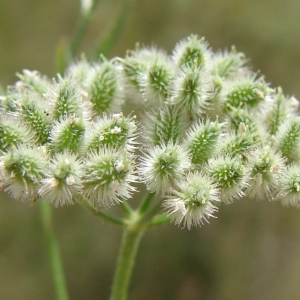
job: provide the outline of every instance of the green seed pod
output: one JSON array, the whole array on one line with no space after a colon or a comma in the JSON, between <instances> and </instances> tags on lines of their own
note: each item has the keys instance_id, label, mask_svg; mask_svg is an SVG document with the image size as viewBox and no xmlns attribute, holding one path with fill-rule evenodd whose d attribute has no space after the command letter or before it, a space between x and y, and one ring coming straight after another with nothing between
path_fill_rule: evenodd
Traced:
<instances>
[{"instance_id":1,"label":"green seed pod","mask_svg":"<svg viewBox=\"0 0 300 300\"><path fill-rule=\"evenodd\" d=\"M0 172L3 176L4 184L4 190L8 192L13 198L20 200L34 200L38 196L37 189L40 180L45 176L47 167L47 158L42 148L34 147L20 146L17 148L12 148L7 154L3 156L0 162Z\"/></svg>"},{"instance_id":2,"label":"green seed pod","mask_svg":"<svg viewBox=\"0 0 300 300\"><path fill-rule=\"evenodd\" d=\"M188 65L191 66L193 65L197 67L203 67L206 62L210 59L212 54L209 48L208 43L203 39L205 38L200 38L196 35L192 35L187 38L181 41L177 44L173 52L173 59L176 65L180 67Z\"/></svg>"},{"instance_id":3,"label":"green seed pod","mask_svg":"<svg viewBox=\"0 0 300 300\"><path fill-rule=\"evenodd\" d=\"M207 110L209 104L208 100L210 96L209 92L213 89L208 75L205 70L198 67L187 65L189 66L183 66L179 72L174 79L171 89L170 99L172 103L179 106L183 109L188 111L190 115L194 116L198 116L203 113L204 110Z\"/></svg>"},{"instance_id":4,"label":"green seed pod","mask_svg":"<svg viewBox=\"0 0 300 300\"><path fill-rule=\"evenodd\" d=\"M145 118L143 118L143 126L146 133L142 135L145 142L154 145L158 145L161 143L167 143L170 141L174 142L182 140L184 133L187 128L189 123L187 117L186 112L179 107L175 105L166 105L156 110L154 110L145 114Z\"/></svg>"},{"instance_id":5,"label":"green seed pod","mask_svg":"<svg viewBox=\"0 0 300 300\"><path fill-rule=\"evenodd\" d=\"M195 168L200 167L201 164L216 153L218 142L218 140L221 134L221 129L222 125L218 121L212 122L208 120L206 123L200 122L193 124L187 133L187 137L184 142L184 144L189 151L191 155L191 161L194 165Z\"/></svg>"},{"instance_id":6,"label":"green seed pod","mask_svg":"<svg viewBox=\"0 0 300 300\"><path fill-rule=\"evenodd\" d=\"M242 71L246 72L244 66L246 62L245 56L243 53L237 52L234 46L232 46L230 51L218 52L213 55L208 67L209 70L212 75L221 77L223 79L229 78L234 76Z\"/></svg>"},{"instance_id":7,"label":"green seed pod","mask_svg":"<svg viewBox=\"0 0 300 300\"><path fill-rule=\"evenodd\" d=\"M184 222L183 227L188 226L186 227L191 230L191 226L201 226L204 222L209 222L207 218L214 217L213 215L218 209L215 205L220 201L219 196L219 190L216 185L206 174L199 172L189 173L183 180L179 181L177 186L171 189L171 190L163 202L163 206L167 211L172 221L174 221L177 226Z\"/></svg>"},{"instance_id":8,"label":"green seed pod","mask_svg":"<svg viewBox=\"0 0 300 300\"><path fill-rule=\"evenodd\" d=\"M49 142L50 138L49 136L51 128L51 120L47 113L48 109L45 102L39 96L32 94L26 94L22 96L21 108L20 112L23 119L33 131L35 135L37 143L43 145Z\"/></svg>"},{"instance_id":9,"label":"green seed pod","mask_svg":"<svg viewBox=\"0 0 300 300\"><path fill-rule=\"evenodd\" d=\"M114 114L109 117L105 115L100 119L93 123L90 129L86 131L86 140L85 149L88 151L98 151L99 148L110 148L119 149L121 148L126 149L130 152L132 152L136 149L135 144L135 140L137 136L136 128L137 129L136 124L134 120L136 116L125 118L122 113L117 113L119 114Z\"/></svg>"},{"instance_id":10,"label":"green seed pod","mask_svg":"<svg viewBox=\"0 0 300 300\"><path fill-rule=\"evenodd\" d=\"M84 195L90 200L93 205L109 207L114 204L130 198L135 189L135 188L129 184L138 180L134 174L134 162L123 152L105 148L100 150L97 152L93 152L88 154L84 163L84 174L83 178L84 190Z\"/></svg>"},{"instance_id":11,"label":"green seed pod","mask_svg":"<svg viewBox=\"0 0 300 300\"><path fill-rule=\"evenodd\" d=\"M280 190L278 194L277 195L276 199L280 201L283 205L288 206L300 207L300 167L299 163L295 163L288 166L287 171L282 174L280 182Z\"/></svg>"},{"instance_id":12,"label":"green seed pod","mask_svg":"<svg viewBox=\"0 0 300 300\"><path fill-rule=\"evenodd\" d=\"M247 179L244 167L240 159L236 158L232 158L229 156L219 156L209 160L206 168L208 173L212 179L217 185L218 188L220 188L220 199L226 204L232 203L234 198L239 198L244 196L243 188L247 187Z\"/></svg>"},{"instance_id":13,"label":"green seed pod","mask_svg":"<svg viewBox=\"0 0 300 300\"><path fill-rule=\"evenodd\" d=\"M123 95L120 84L120 77L117 72L115 65L109 61L105 60L100 63L95 65L88 78L86 82L86 86L91 102L93 106L93 110L98 114L106 111L114 111L119 110L121 105L123 102Z\"/></svg>"},{"instance_id":14,"label":"green seed pod","mask_svg":"<svg viewBox=\"0 0 300 300\"><path fill-rule=\"evenodd\" d=\"M256 106L263 101L264 101L266 96L268 92L268 88L266 84L262 78L256 79L254 75L250 76L248 75L246 76L238 77L238 79L228 82L222 91L222 95L225 105L225 110L229 111L233 108L252 108Z\"/></svg>"},{"instance_id":15,"label":"green seed pod","mask_svg":"<svg viewBox=\"0 0 300 300\"><path fill-rule=\"evenodd\" d=\"M141 162L139 170L143 181L151 192L155 192L157 193L161 191L164 193L178 181L180 180L184 173L190 166L190 162L189 155L187 150L181 146L177 144L172 142L168 142L167 144L162 144L148 149L146 153L141 157Z\"/></svg>"},{"instance_id":16,"label":"green seed pod","mask_svg":"<svg viewBox=\"0 0 300 300\"><path fill-rule=\"evenodd\" d=\"M275 145L279 151L283 154L283 156L287 158L289 163L293 162L294 161L298 161L300 158L299 146L300 144L300 118L298 117L292 117L284 122L280 127L275 137Z\"/></svg>"},{"instance_id":17,"label":"green seed pod","mask_svg":"<svg viewBox=\"0 0 300 300\"><path fill-rule=\"evenodd\" d=\"M11 148L20 144L25 144L29 143L34 144L34 136L30 129L27 125L15 118L8 116L1 116L0 121L0 153L5 152Z\"/></svg>"},{"instance_id":18,"label":"green seed pod","mask_svg":"<svg viewBox=\"0 0 300 300\"><path fill-rule=\"evenodd\" d=\"M64 150L68 150L71 152L77 153L81 151L83 145L83 141L85 129L85 125L82 119L71 116L71 117L67 118L55 123L51 132L51 138L50 149L54 152L63 152Z\"/></svg>"}]
</instances>

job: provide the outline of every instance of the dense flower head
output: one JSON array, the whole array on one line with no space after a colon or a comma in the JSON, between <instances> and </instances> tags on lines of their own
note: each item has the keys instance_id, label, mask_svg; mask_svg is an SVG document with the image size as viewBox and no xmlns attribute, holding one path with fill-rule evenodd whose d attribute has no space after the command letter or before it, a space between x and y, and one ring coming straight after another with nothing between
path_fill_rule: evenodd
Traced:
<instances>
[{"instance_id":1,"label":"dense flower head","mask_svg":"<svg viewBox=\"0 0 300 300\"><path fill-rule=\"evenodd\" d=\"M285 205L300 206L300 131L299 102L296 98L284 95L282 88L274 88L247 65L248 59L233 47L229 50L214 52L204 38L192 35L178 43L170 53L155 47L145 47L137 44L135 49L127 52L124 58L117 57L109 59L101 55L95 63L83 56L69 65L64 74L59 74L52 80L36 71L24 70L18 74L17 82L7 88L7 92L0 96L0 187L15 199L37 201L42 197L56 207L76 203L83 198L98 210L132 198L139 187L155 194L173 221L187 227L201 225L217 211L216 203L232 203L236 199L279 200ZM82 1L87 12L92 1Z\"/></svg>"}]
</instances>

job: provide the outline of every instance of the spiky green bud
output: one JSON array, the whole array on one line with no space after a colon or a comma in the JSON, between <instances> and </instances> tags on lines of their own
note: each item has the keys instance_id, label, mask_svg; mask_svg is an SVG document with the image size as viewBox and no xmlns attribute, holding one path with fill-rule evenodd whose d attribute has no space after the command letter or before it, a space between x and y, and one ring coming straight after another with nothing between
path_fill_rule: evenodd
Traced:
<instances>
[{"instance_id":1,"label":"spiky green bud","mask_svg":"<svg viewBox=\"0 0 300 300\"><path fill-rule=\"evenodd\" d=\"M48 107L41 97L33 94L24 94L21 100L21 107L20 112L21 116L28 126L32 129L39 144L43 145L49 142L49 135L51 128L51 120L48 114Z\"/></svg>"},{"instance_id":2,"label":"spiky green bud","mask_svg":"<svg viewBox=\"0 0 300 300\"><path fill-rule=\"evenodd\" d=\"M12 117L6 116L7 117L0 116L0 153L8 150L13 147L23 143L25 144L34 142L34 137L32 133L28 127L17 119Z\"/></svg>"},{"instance_id":3,"label":"spiky green bud","mask_svg":"<svg viewBox=\"0 0 300 300\"><path fill-rule=\"evenodd\" d=\"M188 112L194 116L198 116L206 110L208 106L209 92L212 88L209 76L203 68L187 65L189 66L183 66L182 68L174 79L170 97L172 102Z\"/></svg>"},{"instance_id":4,"label":"spiky green bud","mask_svg":"<svg viewBox=\"0 0 300 300\"><path fill-rule=\"evenodd\" d=\"M4 177L0 179L4 181L4 190L8 192L13 198L23 200L34 200L38 195L37 189L39 182L44 176L46 174L47 162L47 157L41 148L34 147L30 148L25 146L20 146L17 148L13 148L1 158L0 165L0 173Z\"/></svg>"},{"instance_id":5,"label":"spiky green bud","mask_svg":"<svg viewBox=\"0 0 300 300\"><path fill-rule=\"evenodd\" d=\"M103 62L96 64L92 70L90 75L86 82L86 86L89 96L91 97L90 100L93 106L93 110L98 114L108 110L109 111L114 111L119 109L123 101L123 97L122 92L120 86L119 77L116 68L112 62L107 60L103 59Z\"/></svg>"},{"instance_id":6,"label":"spiky green bud","mask_svg":"<svg viewBox=\"0 0 300 300\"><path fill-rule=\"evenodd\" d=\"M180 67L187 65L194 65L198 67L202 66L209 60L211 56L211 51L209 50L208 43L203 39L205 38L200 38L196 35L192 35L187 38L181 41L177 44L173 52L173 59L176 65Z\"/></svg>"},{"instance_id":7,"label":"spiky green bud","mask_svg":"<svg viewBox=\"0 0 300 300\"><path fill-rule=\"evenodd\" d=\"M298 162L297 164L293 164L289 166L287 170L283 175L281 179L279 192L277 195L277 200L281 201L282 204L286 206L291 206L300 207L300 166Z\"/></svg>"},{"instance_id":8,"label":"spiky green bud","mask_svg":"<svg viewBox=\"0 0 300 300\"><path fill-rule=\"evenodd\" d=\"M154 145L158 145L162 143L167 143L171 141L175 143L178 140L182 140L182 138L188 125L188 121L186 112L179 107L175 105L166 105L161 108L147 112L144 119L142 121L144 128L145 134L143 138L146 142Z\"/></svg>"},{"instance_id":9,"label":"spiky green bud","mask_svg":"<svg viewBox=\"0 0 300 300\"><path fill-rule=\"evenodd\" d=\"M280 154L276 152L273 148L267 147L259 148L252 152L248 160L249 170L249 186L245 192L250 198L254 198L258 200L273 200L280 187L280 176L284 173L285 169L285 161Z\"/></svg>"},{"instance_id":10,"label":"spiky green bud","mask_svg":"<svg viewBox=\"0 0 300 300\"><path fill-rule=\"evenodd\" d=\"M139 170L142 180L150 191L158 193L162 190L163 192L166 191L176 183L176 181L180 181L180 180L184 173L190 166L190 162L188 152L185 148L173 142L169 142L169 143L156 146L147 150L147 152L141 158L141 162Z\"/></svg>"},{"instance_id":11,"label":"spiky green bud","mask_svg":"<svg viewBox=\"0 0 300 300\"><path fill-rule=\"evenodd\" d=\"M298 161L300 158L299 146L300 144L300 119L299 117L295 117L287 120L281 125L275 137L275 144L277 148L283 155L283 156L287 158L289 162Z\"/></svg>"},{"instance_id":12,"label":"spiky green bud","mask_svg":"<svg viewBox=\"0 0 300 300\"><path fill-rule=\"evenodd\" d=\"M264 100L268 92L268 88L266 84L262 78L256 79L254 75L250 76L249 75L240 77L238 80L233 80L227 84L225 89L223 90L223 94L225 105L225 109L229 111L232 107L235 108L252 108L256 106Z\"/></svg>"},{"instance_id":13,"label":"spiky green bud","mask_svg":"<svg viewBox=\"0 0 300 300\"><path fill-rule=\"evenodd\" d=\"M84 175L83 179L84 189L84 194L91 202L94 206L103 206L107 207L127 199L131 197L132 192L136 189L129 184L138 180L134 174L134 161L123 152L105 148L98 151L88 154L84 163Z\"/></svg>"},{"instance_id":14,"label":"spiky green bud","mask_svg":"<svg viewBox=\"0 0 300 300\"><path fill-rule=\"evenodd\" d=\"M271 96L267 101L264 106L263 111L263 119L267 129L270 135L274 135L277 133L279 128L286 119L287 118L289 113L288 102L284 95L283 96L282 89L278 87L278 90L276 94Z\"/></svg>"},{"instance_id":15,"label":"spiky green bud","mask_svg":"<svg viewBox=\"0 0 300 300\"><path fill-rule=\"evenodd\" d=\"M222 124L217 121L211 123L209 120L205 123L201 122L194 123L190 128L187 133L187 137L184 143L186 147L189 151L191 155L191 161L195 166L200 165L207 160L207 159L215 154L217 149L219 136L220 138Z\"/></svg>"},{"instance_id":16,"label":"spiky green bud","mask_svg":"<svg viewBox=\"0 0 300 300\"><path fill-rule=\"evenodd\" d=\"M207 171L210 176L220 190L220 198L223 202L227 204L232 203L234 198L238 198L244 196L243 190L247 185L246 171L240 159L236 158L232 158L229 156L218 156L218 157L210 159L207 166Z\"/></svg>"},{"instance_id":17,"label":"spiky green bud","mask_svg":"<svg viewBox=\"0 0 300 300\"><path fill-rule=\"evenodd\" d=\"M226 78L231 77L235 75L239 72L243 71L243 68L246 62L245 56L243 53L237 52L234 46L232 46L230 51L219 52L214 55L209 65L209 69L212 75L216 76L220 76L222 78Z\"/></svg>"},{"instance_id":18,"label":"spiky green bud","mask_svg":"<svg viewBox=\"0 0 300 300\"><path fill-rule=\"evenodd\" d=\"M164 59L164 57L159 57L159 59L150 63L145 71L140 73L138 79L139 84L141 93L146 103L151 106L164 103L170 94L170 83L173 78L174 71L172 65L169 60Z\"/></svg>"},{"instance_id":19,"label":"spiky green bud","mask_svg":"<svg viewBox=\"0 0 300 300\"><path fill-rule=\"evenodd\" d=\"M18 78L21 80L16 83L17 90L26 90L30 91L35 92L41 95L46 92L49 85L49 81L45 76L41 76L40 72L35 71L31 71L24 68L23 73L17 73Z\"/></svg>"},{"instance_id":20,"label":"spiky green bud","mask_svg":"<svg viewBox=\"0 0 300 300\"><path fill-rule=\"evenodd\" d=\"M93 123L91 127L87 130L87 134L85 148L89 151L96 151L100 148L105 148L103 147L118 149L125 148L132 153L135 149L135 140L137 136L137 126L134 120L136 116L124 118L123 113L117 113L110 116L109 117L105 115L100 119Z\"/></svg>"},{"instance_id":21,"label":"spiky green bud","mask_svg":"<svg viewBox=\"0 0 300 300\"><path fill-rule=\"evenodd\" d=\"M85 129L85 125L82 119L71 116L71 117L62 120L55 123L51 132L51 138L50 136L51 142L50 147L52 151L59 152L63 152L64 150L68 150L75 153L80 151L82 148Z\"/></svg>"},{"instance_id":22,"label":"spiky green bud","mask_svg":"<svg viewBox=\"0 0 300 300\"><path fill-rule=\"evenodd\" d=\"M38 192L40 196L44 198L55 206L60 206L72 204L74 203L74 198L81 193L83 187L81 182L81 178L83 175L83 167L82 162L76 155L66 152L62 153L58 153L52 158L51 162L47 168L47 172L46 176L42 180Z\"/></svg>"},{"instance_id":23,"label":"spiky green bud","mask_svg":"<svg viewBox=\"0 0 300 300\"><path fill-rule=\"evenodd\" d=\"M204 222L208 222L208 218L214 217L213 213L219 209L214 205L219 202L219 191L216 185L205 173L196 172L194 173L189 173L184 179L180 181L176 187L172 188L169 194L165 198L163 202L163 206L167 211L171 219L175 224L180 225L181 223L189 229L193 226L201 226Z\"/></svg>"}]
</instances>

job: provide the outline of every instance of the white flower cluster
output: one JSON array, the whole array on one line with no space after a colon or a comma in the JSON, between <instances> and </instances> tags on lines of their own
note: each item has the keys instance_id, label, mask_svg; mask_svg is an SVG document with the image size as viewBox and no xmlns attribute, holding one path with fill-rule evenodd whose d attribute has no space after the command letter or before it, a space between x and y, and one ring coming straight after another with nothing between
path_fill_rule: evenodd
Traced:
<instances>
[{"instance_id":1,"label":"white flower cluster","mask_svg":"<svg viewBox=\"0 0 300 300\"><path fill-rule=\"evenodd\" d=\"M42 197L57 206L72 204L82 195L88 199L93 206L108 206L130 198L137 189L137 182L145 184L150 192L162 197L162 205L175 223L188 226L201 225L217 211L219 203L231 203L236 199L249 197L257 199L279 200L285 205L300 206L300 122L297 99L286 97L280 88L273 88L247 66L244 55L234 50L213 53L205 39L192 35L178 43L171 55L156 48L138 47L124 57L108 60L102 56L95 63L83 58L69 66L64 75L59 75L52 81L35 71L24 70L15 84L7 88L7 93L0 98L0 186L14 198L35 201ZM130 110L136 114L125 117L122 112Z\"/></svg>"}]
</instances>

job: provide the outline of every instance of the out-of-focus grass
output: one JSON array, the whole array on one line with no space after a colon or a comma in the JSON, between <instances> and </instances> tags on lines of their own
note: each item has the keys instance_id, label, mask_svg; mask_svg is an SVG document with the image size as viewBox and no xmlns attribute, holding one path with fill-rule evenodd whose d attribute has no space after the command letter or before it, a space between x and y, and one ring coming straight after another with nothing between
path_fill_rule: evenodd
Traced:
<instances>
[{"instance_id":1,"label":"out-of-focus grass","mask_svg":"<svg viewBox=\"0 0 300 300\"><path fill-rule=\"evenodd\" d=\"M221 207L217 219L211 220L211 224L188 231L169 225L148 232L142 242L133 278L130 300L187 299L192 300L205 299L243 300L262 299L266 300L298 299L300 292L299 282L300 252L300 210L284 208L278 203L247 201L238 201L234 204ZM214 50L228 48L233 44L249 58L254 70L260 69L272 86L282 85L284 93L300 97L300 87L298 83L300 76L300 56L299 21L300 7L297 1L247 0L218 1L214 0L136 0L122 35L110 54L122 56L138 42L148 45L152 43L171 51L177 41L191 33L205 36ZM0 85L5 86L15 80L14 74L24 68L35 69L50 76L55 74L54 58L55 48L59 42L68 40L76 23L79 5L78 1L66 0L39 1L35 0L14 1L0 0ZM107 299L120 238L120 231L96 219L77 206L54 209L55 227L59 238L71 299ZM44 244L37 207L7 198L2 192L0 200L0 299L28 300L37 299L53 299L52 285L44 250ZM88 54L96 43L95 38L103 35L117 14L121 4L120 0L101 0L81 49Z\"/></svg>"}]
</instances>

